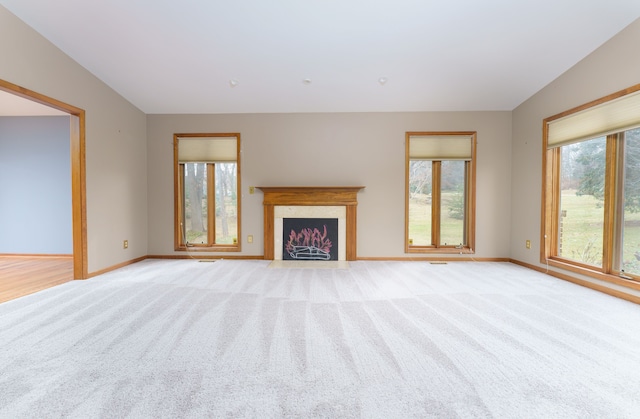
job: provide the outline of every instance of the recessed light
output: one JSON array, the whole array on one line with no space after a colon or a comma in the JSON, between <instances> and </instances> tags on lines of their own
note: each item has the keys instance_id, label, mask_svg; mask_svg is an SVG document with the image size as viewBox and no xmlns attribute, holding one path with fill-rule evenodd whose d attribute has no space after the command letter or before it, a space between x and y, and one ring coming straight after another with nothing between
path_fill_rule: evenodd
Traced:
<instances>
[{"instance_id":1,"label":"recessed light","mask_svg":"<svg viewBox=\"0 0 640 419\"><path fill-rule=\"evenodd\" d=\"M310 85L312 82L312 80L308 78L306 78L302 80L303 84Z\"/></svg>"},{"instance_id":2,"label":"recessed light","mask_svg":"<svg viewBox=\"0 0 640 419\"><path fill-rule=\"evenodd\" d=\"M231 79L230 81L229 79L229 84L232 88L237 86L239 83L240 82L236 79Z\"/></svg>"},{"instance_id":3,"label":"recessed light","mask_svg":"<svg viewBox=\"0 0 640 419\"><path fill-rule=\"evenodd\" d=\"M380 77L378 80L379 84L382 85L386 84L386 83L388 80L388 78L386 77Z\"/></svg>"}]
</instances>

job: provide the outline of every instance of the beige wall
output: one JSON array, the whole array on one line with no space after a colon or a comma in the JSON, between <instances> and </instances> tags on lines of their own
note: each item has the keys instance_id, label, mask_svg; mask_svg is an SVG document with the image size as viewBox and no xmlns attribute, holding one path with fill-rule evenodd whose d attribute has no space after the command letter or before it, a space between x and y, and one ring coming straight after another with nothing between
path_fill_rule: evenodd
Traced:
<instances>
[{"instance_id":1,"label":"beige wall","mask_svg":"<svg viewBox=\"0 0 640 419\"><path fill-rule=\"evenodd\" d=\"M10 82L85 110L86 114L86 163L88 243L88 271L92 273L147 254L146 141L146 120L144 114L0 5L0 79ZM125 239L129 240L130 248L123 251L121 242Z\"/></svg>"},{"instance_id":2,"label":"beige wall","mask_svg":"<svg viewBox=\"0 0 640 419\"><path fill-rule=\"evenodd\" d=\"M253 195L248 194L248 186L366 186L358 196L358 257L405 257L404 247L404 136L406 131L473 130L478 132L477 203L477 257L509 257L511 121L511 112L431 112L425 113L263 114L207 115L148 115L149 255L175 255L173 248L173 158L172 139L174 133L203 132L240 132L242 145L242 255L263 255L262 194L258 191ZM246 244L247 235L254 235L254 244Z\"/></svg>"},{"instance_id":3,"label":"beige wall","mask_svg":"<svg viewBox=\"0 0 640 419\"><path fill-rule=\"evenodd\" d=\"M518 107L513 111L512 170L511 227L511 258L539 266L540 244L542 169L542 119L631 86L640 83L640 56L637 49L640 44L640 19L630 25L583 60ZM532 242L532 250L526 250L524 242L529 238Z\"/></svg>"},{"instance_id":4,"label":"beige wall","mask_svg":"<svg viewBox=\"0 0 640 419\"><path fill-rule=\"evenodd\" d=\"M640 56L635 53L640 39L640 21L635 22L584 60L511 112L465 112L310 114L183 115L145 115L6 10L0 6L0 78L84 109L87 113L87 192L89 271L93 272L148 254L173 254L173 214L172 133L177 132L240 132L242 136L243 255L262 255L262 194L248 195L248 186L272 185L362 185L367 188L359 195L358 254L363 257L403 257L404 223L404 132L423 130L478 130L477 257L508 257L538 265L540 220L541 158L541 127L543 118L640 82ZM130 241L129 251L121 249L124 238ZM246 244L247 234L255 235L254 244ZM533 250L526 250L523 243L532 239Z\"/></svg>"}]
</instances>

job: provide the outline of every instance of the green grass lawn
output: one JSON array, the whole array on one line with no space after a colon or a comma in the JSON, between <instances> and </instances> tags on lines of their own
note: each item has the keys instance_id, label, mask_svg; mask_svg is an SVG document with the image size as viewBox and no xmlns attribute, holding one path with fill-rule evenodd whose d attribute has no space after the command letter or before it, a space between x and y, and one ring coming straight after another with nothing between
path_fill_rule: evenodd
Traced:
<instances>
[{"instance_id":1,"label":"green grass lawn","mask_svg":"<svg viewBox=\"0 0 640 419\"><path fill-rule=\"evenodd\" d=\"M420 194L416 194L414 198L410 199L409 212L410 225L409 226L409 238L413 240L413 244L418 246L431 244L431 199L429 195ZM449 216L448 205L449 200L454 194L454 192L442 192L443 209L441 212L441 243L446 243L450 245L457 245L463 242L463 220L454 219Z\"/></svg>"},{"instance_id":2,"label":"green grass lawn","mask_svg":"<svg viewBox=\"0 0 640 419\"><path fill-rule=\"evenodd\" d=\"M561 196L561 209L566 212L566 216L562 217L562 230L561 237L562 251L561 256L574 260L598 266L602 265L603 220L604 212L602 205L595 197L589 195L577 196L575 190L563 190ZM640 273L640 264L636 259L634 253L640 249L640 213L626 213L624 229L623 267L627 273Z\"/></svg>"},{"instance_id":3,"label":"green grass lawn","mask_svg":"<svg viewBox=\"0 0 640 419\"><path fill-rule=\"evenodd\" d=\"M235 239L237 241L237 219L235 216L231 216L227 219L229 230L229 236L222 236L222 224L219 218L216 219L216 231L217 235L216 240L216 244L233 244ZM207 232L199 232L188 230L187 233L187 241L190 243L200 244L201 243L207 243L208 239ZM187 228L190 228L190 223L188 220L187 224Z\"/></svg>"},{"instance_id":4,"label":"green grass lawn","mask_svg":"<svg viewBox=\"0 0 640 419\"><path fill-rule=\"evenodd\" d=\"M562 218L562 233L561 237L562 251L561 256L574 260L598 266L602 265L603 221L603 210L602 203L592 196L577 196L575 190L564 190L561 197L562 201L562 210L566 210L566 216ZM410 200L409 211L409 235L415 245L430 245L431 223L431 203L430 196L418 194ZM640 274L640 263L635 256L635 252L640 252L640 213L627 213L625 215L623 258L623 269L629 273ZM442 243L457 244L462 241L463 221L450 218L446 203L454 193L443 193L444 207L442 213Z\"/></svg>"},{"instance_id":5,"label":"green grass lawn","mask_svg":"<svg viewBox=\"0 0 640 419\"><path fill-rule=\"evenodd\" d=\"M236 202L227 196L226 201L227 222L229 235L225 236L221 235L223 230L221 216L216 213L215 222L216 224L215 229L216 233L215 244L233 244L237 239L237 219ZM193 231L191 228L191 224L189 207L187 207L187 212L186 223L187 231L186 235L187 242L197 244L208 243L208 238L206 228L205 226L204 231ZM206 220L207 202L205 197L203 200L203 218ZM207 223L203 219L203 224Z\"/></svg>"},{"instance_id":6,"label":"green grass lawn","mask_svg":"<svg viewBox=\"0 0 640 419\"><path fill-rule=\"evenodd\" d=\"M560 256L585 263L601 266L602 262L603 220L604 214L602 204L594 197L589 195L577 196L574 190L564 190L561 195L561 208L563 215L560 220L561 232L559 238L560 246Z\"/></svg>"}]
</instances>

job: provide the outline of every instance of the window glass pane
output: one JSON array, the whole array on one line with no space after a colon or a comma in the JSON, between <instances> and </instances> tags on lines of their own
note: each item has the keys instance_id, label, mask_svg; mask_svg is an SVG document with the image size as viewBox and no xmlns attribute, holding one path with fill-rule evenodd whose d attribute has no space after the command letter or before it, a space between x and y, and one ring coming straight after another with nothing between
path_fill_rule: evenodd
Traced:
<instances>
[{"instance_id":1,"label":"window glass pane","mask_svg":"<svg viewBox=\"0 0 640 419\"><path fill-rule=\"evenodd\" d=\"M441 220L440 243L443 245L461 245L465 244L464 233L465 190L465 161L443 161L441 175Z\"/></svg>"},{"instance_id":2,"label":"window glass pane","mask_svg":"<svg viewBox=\"0 0 640 419\"><path fill-rule=\"evenodd\" d=\"M239 242L241 195L239 194L240 168L239 160L240 138L239 134L174 134L174 147L177 166L174 166L174 172L179 182L175 198L178 210L175 215L175 220L177 236L174 241L176 250L185 250L189 247L198 247L197 250L226 251L241 251Z\"/></svg>"},{"instance_id":3,"label":"window glass pane","mask_svg":"<svg viewBox=\"0 0 640 419\"><path fill-rule=\"evenodd\" d=\"M622 225L621 261L620 268L626 272L631 274L640 275L640 129L636 129L625 132L624 137L624 185L623 183L624 196L623 200L624 204Z\"/></svg>"},{"instance_id":4,"label":"window glass pane","mask_svg":"<svg viewBox=\"0 0 640 419\"><path fill-rule=\"evenodd\" d=\"M216 231L215 244L233 244L237 242L237 184L236 163L217 163L215 166L215 187L216 195L215 206Z\"/></svg>"},{"instance_id":5,"label":"window glass pane","mask_svg":"<svg viewBox=\"0 0 640 419\"><path fill-rule=\"evenodd\" d=\"M423 160L411 160L409 166L409 220L408 227L410 244L417 246L426 246L431 245L431 209L432 167L432 162Z\"/></svg>"},{"instance_id":6,"label":"window glass pane","mask_svg":"<svg viewBox=\"0 0 640 419\"><path fill-rule=\"evenodd\" d=\"M207 212L208 208L207 201L208 197L207 190L207 165L204 163L185 163L184 177L184 206L183 210L184 218L183 222L185 227L183 231L186 237L186 242L192 244L208 244L207 229Z\"/></svg>"},{"instance_id":7,"label":"window glass pane","mask_svg":"<svg viewBox=\"0 0 640 419\"><path fill-rule=\"evenodd\" d=\"M604 196L606 153L606 136L561 147L561 170L560 189L561 189L557 254L561 257L596 266L602 267L604 215Z\"/></svg>"}]
</instances>

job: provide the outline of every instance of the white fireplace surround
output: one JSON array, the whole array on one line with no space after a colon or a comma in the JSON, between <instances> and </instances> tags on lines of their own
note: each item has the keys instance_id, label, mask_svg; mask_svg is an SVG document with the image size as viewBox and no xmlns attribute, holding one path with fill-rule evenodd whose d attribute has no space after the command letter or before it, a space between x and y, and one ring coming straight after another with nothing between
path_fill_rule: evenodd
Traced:
<instances>
[{"instance_id":1,"label":"white fireplace surround","mask_svg":"<svg viewBox=\"0 0 640 419\"><path fill-rule=\"evenodd\" d=\"M276 205L274 208L274 260L283 260L283 218L338 218L338 261L346 261L346 206L301 206L297 205L293 206L284 206Z\"/></svg>"}]
</instances>

